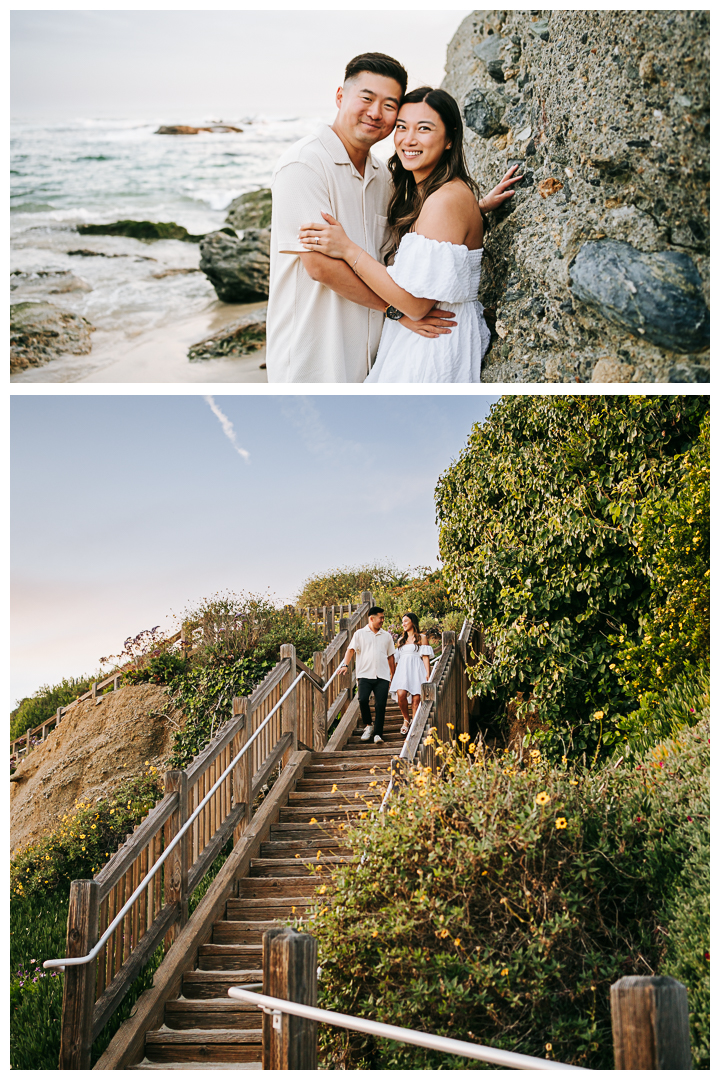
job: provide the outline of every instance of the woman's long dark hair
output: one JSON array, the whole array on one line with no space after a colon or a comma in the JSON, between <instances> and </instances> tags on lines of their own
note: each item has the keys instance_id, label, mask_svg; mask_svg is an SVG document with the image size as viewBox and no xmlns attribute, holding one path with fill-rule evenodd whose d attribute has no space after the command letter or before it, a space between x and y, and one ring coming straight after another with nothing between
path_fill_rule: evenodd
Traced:
<instances>
[{"instance_id":1,"label":"woman's long dark hair","mask_svg":"<svg viewBox=\"0 0 720 1080\"><path fill-rule=\"evenodd\" d=\"M428 196L453 179L460 178L479 199L479 188L468 172L463 146L463 124L459 108L454 98L444 90L422 87L403 96L400 103L400 110L404 104L426 102L442 119L451 146L443 154L432 173L427 179L417 184L412 172L405 169L397 153L392 156L388 163L394 189L388 209L388 223L393 243L393 251L397 248L403 236L410 231L420 214L423 205Z\"/></svg>"},{"instance_id":2,"label":"woman's long dark hair","mask_svg":"<svg viewBox=\"0 0 720 1080\"><path fill-rule=\"evenodd\" d=\"M413 613L407 612L402 617L403 619L407 617L411 621L415 639L414 644L419 651L421 634L420 630L418 617ZM398 649L402 648L407 643L409 634L408 631L404 631L397 644Z\"/></svg>"}]
</instances>

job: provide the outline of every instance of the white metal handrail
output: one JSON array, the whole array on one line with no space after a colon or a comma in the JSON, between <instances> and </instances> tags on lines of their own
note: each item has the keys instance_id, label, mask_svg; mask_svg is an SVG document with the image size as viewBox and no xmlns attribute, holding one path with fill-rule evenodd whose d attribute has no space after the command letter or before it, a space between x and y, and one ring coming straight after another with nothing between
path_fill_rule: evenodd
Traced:
<instances>
[{"instance_id":1,"label":"white metal handrail","mask_svg":"<svg viewBox=\"0 0 720 1080\"><path fill-rule=\"evenodd\" d=\"M271 718L288 697L302 678L310 678L305 672L301 672L282 696L215 783L184 824L140 883L89 954L82 957L58 958L44 961L43 967L64 970L66 966L79 966L90 962L96 958L107 941L151 880L180 841L208 802L243 756L250 748ZM321 688L323 693L333 680L334 676Z\"/></svg>"},{"instance_id":2,"label":"white metal handrail","mask_svg":"<svg viewBox=\"0 0 720 1080\"><path fill-rule=\"evenodd\" d=\"M301 1004L252 992L240 987L232 987L227 991L230 997L255 1005L269 1013L284 1013L367 1034L458 1056L462 1056L511 1069L532 1070L558 1070L591 1071L579 1067L521 1054L416 1031Z\"/></svg>"}]
</instances>

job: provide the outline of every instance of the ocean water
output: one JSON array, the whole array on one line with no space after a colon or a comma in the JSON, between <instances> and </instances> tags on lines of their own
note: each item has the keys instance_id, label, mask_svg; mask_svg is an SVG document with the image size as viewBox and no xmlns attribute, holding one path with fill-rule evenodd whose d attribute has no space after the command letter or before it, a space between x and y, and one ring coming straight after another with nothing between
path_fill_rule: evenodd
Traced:
<instances>
[{"instance_id":1,"label":"ocean water","mask_svg":"<svg viewBox=\"0 0 720 1080\"><path fill-rule=\"evenodd\" d=\"M85 223L108 223L122 219L173 221L195 234L210 232L223 226L227 208L235 196L268 185L277 158L288 146L313 130L323 118L307 117L222 119L242 129L242 133L201 133L191 136L167 136L154 134L166 117L150 120L82 119L61 123L14 122L11 131L11 302L43 299L86 317L100 330L124 340L200 312L217 299L213 288L201 272L163 274L167 271L194 271L199 263L199 244L170 240L145 242L123 237L79 235L75 226ZM184 121L194 126L210 123L210 117ZM98 253L94 256L68 254L81 248Z\"/></svg>"}]
</instances>

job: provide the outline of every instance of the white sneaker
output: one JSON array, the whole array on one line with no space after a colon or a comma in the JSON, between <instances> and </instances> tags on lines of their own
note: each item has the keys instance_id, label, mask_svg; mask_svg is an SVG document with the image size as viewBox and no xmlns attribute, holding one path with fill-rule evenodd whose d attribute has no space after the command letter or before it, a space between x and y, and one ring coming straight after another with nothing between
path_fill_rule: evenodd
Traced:
<instances>
[{"instance_id":1,"label":"white sneaker","mask_svg":"<svg viewBox=\"0 0 720 1080\"><path fill-rule=\"evenodd\" d=\"M361 736L361 741L369 741L372 737L373 730L372 725L368 725L364 730Z\"/></svg>"},{"instance_id":2,"label":"white sneaker","mask_svg":"<svg viewBox=\"0 0 720 1080\"><path fill-rule=\"evenodd\" d=\"M383 743L386 741L380 736L375 734L374 739L374 743Z\"/></svg>"}]
</instances>

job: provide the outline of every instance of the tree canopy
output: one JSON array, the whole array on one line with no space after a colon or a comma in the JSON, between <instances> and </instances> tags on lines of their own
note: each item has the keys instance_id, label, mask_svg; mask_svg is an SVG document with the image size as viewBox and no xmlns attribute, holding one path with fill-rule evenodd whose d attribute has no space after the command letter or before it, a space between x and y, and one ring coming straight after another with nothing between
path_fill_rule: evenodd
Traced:
<instances>
[{"instance_id":1,"label":"tree canopy","mask_svg":"<svg viewBox=\"0 0 720 1080\"><path fill-rule=\"evenodd\" d=\"M710 400L704 396L522 396L502 397L485 423L475 425L460 458L441 476L435 492L444 574L455 606L466 612L484 629L487 648L472 669L472 688L501 719L510 705L534 728L538 739L555 745L559 753L596 751L617 741L619 720L635 707L639 690L618 666L618 652L629 643L640 644L657 593L648 552L635 527L645 508L676 496L685 475L684 459L698 439Z\"/></svg>"}]
</instances>

